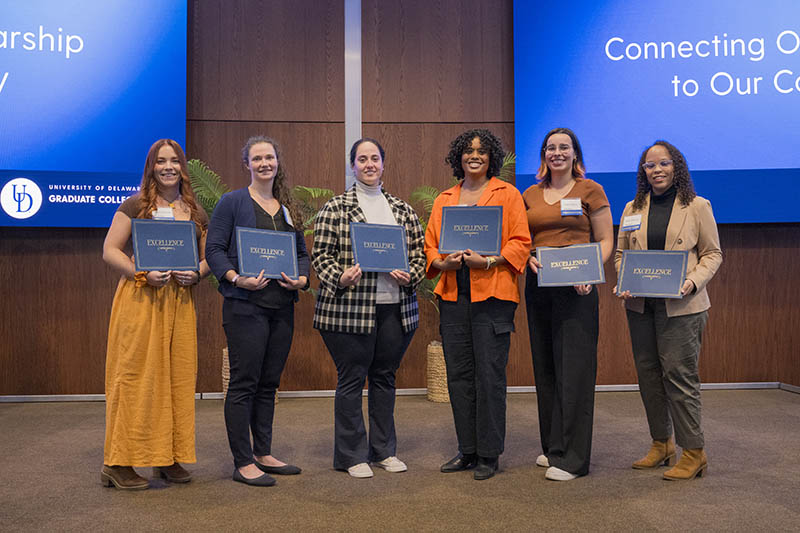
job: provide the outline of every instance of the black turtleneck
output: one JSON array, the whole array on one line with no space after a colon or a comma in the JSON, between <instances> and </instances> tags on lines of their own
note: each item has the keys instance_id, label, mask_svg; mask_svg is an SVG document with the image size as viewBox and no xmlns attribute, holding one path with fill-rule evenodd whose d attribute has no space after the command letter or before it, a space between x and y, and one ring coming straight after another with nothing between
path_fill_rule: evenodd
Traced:
<instances>
[{"instance_id":1,"label":"black turtleneck","mask_svg":"<svg viewBox=\"0 0 800 533\"><path fill-rule=\"evenodd\" d=\"M649 250L665 250L666 233L677 192L675 186L673 185L661 195L654 195L652 190L650 194L650 204L648 217L647 240Z\"/></svg>"}]
</instances>

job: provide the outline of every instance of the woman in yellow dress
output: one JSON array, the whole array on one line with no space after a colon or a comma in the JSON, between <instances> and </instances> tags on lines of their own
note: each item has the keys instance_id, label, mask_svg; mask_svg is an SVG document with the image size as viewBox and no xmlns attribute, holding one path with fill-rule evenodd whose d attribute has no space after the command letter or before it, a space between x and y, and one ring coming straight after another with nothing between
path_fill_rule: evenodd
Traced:
<instances>
[{"instance_id":1,"label":"woman in yellow dress","mask_svg":"<svg viewBox=\"0 0 800 533\"><path fill-rule=\"evenodd\" d=\"M188 178L185 153L174 140L162 139L153 144L147 156L139 193L124 201L114 216L103 246L103 260L121 274L112 306L108 336L105 385L106 401L106 425L103 467L100 478L104 485L131 490L148 488L148 480L137 474L133 467L155 467L160 476L171 482L189 482L192 476L179 463L195 463L194 399L197 369L196 315L192 287L210 271L202 255L199 271L156 271L136 272L133 258L125 249L131 236L132 218L153 218L153 212L170 213L175 220L192 220L196 225L199 252L203 252L208 218L196 201Z\"/></svg>"}]
</instances>

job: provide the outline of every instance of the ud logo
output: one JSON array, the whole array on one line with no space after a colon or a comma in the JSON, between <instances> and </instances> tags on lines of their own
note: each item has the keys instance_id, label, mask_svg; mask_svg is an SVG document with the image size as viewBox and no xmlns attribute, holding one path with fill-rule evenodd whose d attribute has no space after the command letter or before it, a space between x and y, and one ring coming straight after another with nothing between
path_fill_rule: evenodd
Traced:
<instances>
[{"instance_id":1,"label":"ud logo","mask_svg":"<svg viewBox=\"0 0 800 533\"><path fill-rule=\"evenodd\" d=\"M10 216L16 219L26 219L36 214L40 208L42 203L42 194L40 188L32 180L25 178L15 178L5 184L0 193L0 204L5 212Z\"/></svg>"}]
</instances>

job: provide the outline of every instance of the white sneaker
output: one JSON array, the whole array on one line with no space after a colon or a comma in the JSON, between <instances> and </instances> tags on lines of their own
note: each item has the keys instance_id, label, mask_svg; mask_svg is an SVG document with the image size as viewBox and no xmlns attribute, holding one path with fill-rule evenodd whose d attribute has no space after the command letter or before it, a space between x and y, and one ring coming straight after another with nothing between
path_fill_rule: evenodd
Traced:
<instances>
[{"instance_id":1,"label":"white sneaker","mask_svg":"<svg viewBox=\"0 0 800 533\"><path fill-rule=\"evenodd\" d=\"M382 468L388 472L394 473L407 471L407 465L396 457L395 456L391 456L379 462L374 462L373 464L378 467Z\"/></svg>"},{"instance_id":2,"label":"white sneaker","mask_svg":"<svg viewBox=\"0 0 800 533\"><path fill-rule=\"evenodd\" d=\"M540 467L544 467L547 468L551 465L549 465L549 461L546 455L542 454L537 457L536 461L536 465Z\"/></svg>"},{"instance_id":3,"label":"white sneaker","mask_svg":"<svg viewBox=\"0 0 800 533\"><path fill-rule=\"evenodd\" d=\"M546 479L557 481L569 481L577 478L578 476L553 466L550 466L547 470L545 475Z\"/></svg>"},{"instance_id":4,"label":"white sneaker","mask_svg":"<svg viewBox=\"0 0 800 533\"><path fill-rule=\"evenodd\" d=\"M359 463L347 469L349 475L355 478L371 478L374 474L372 470L367 463Z\"/></svg>"}]
</instances>

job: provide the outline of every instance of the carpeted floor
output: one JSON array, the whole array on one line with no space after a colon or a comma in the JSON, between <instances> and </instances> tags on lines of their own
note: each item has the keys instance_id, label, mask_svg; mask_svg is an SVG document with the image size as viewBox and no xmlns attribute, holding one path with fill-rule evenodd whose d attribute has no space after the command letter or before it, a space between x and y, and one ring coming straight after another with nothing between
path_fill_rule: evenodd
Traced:
<instances>
[{"instance_id":1,"label":"carpeted floor","mask_svg":"<svg viewBox=\"0 0 800 533\"><path fill-rule=\"evenodd\" d=\"M378 469L373 479L359 480L332 469L333 399L281 399L276 410L274 455L303 467L301 476L279 477L275 488L253 488L231 481L232 463L226 439L221 401L197 401L197 464L189 466L195 481L181 487L153 479L150 490L128 493L100 486L104 416L104 403L0 404L0 531L152 530L233 531L493 531L567 530L682 531L796 531L800 528L800 395L778 390L704 391L704 420L709 466L706 477L690 482L663 482L661 471L634 471L629 464L645 452L650 442L638 393L597 393L591 475L566 483L545 481L544 470L533 465L540 452L535 394L509 394L506 452L501 458L502 472L488 481L474 482L471 472L442 475L437 468L457 451L449 405L429 403L422 397L399 397L396 409L399 441L398 456L410 466L407 473L391 474ZM139 472L151 476L150 468Z\"/></svg>"}]
</instances>

